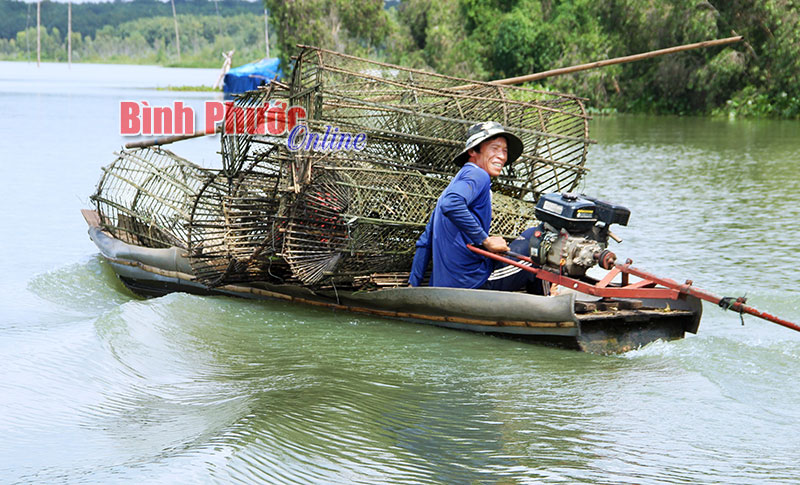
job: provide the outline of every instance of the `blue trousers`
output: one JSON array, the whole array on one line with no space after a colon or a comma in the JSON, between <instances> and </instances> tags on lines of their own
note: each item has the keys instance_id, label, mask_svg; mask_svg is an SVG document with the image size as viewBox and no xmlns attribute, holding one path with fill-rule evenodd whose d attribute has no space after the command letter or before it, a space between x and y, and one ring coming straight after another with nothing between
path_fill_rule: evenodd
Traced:
<instances>
[{"instance_id":1,"label":"blue trousers","mask_svg":"<svg viewBox=\"0 0 800 485\"><path fill-rule=\"evenodd\" d=\"M485 289L501 291L512 291L525 290L530 293L541 295L549 295L549 283L543 281L537 278L535 274L518 267L504 263L499 261L495 261L493 271L486 282L480 289ZM532 227L523 232L519 237L509 244L509 248L513 252L527 256L530 256L530 239L535 231L539 227ZM521 261L522 264L527 266L531 263Z\"/></svg>"}]
</instances>

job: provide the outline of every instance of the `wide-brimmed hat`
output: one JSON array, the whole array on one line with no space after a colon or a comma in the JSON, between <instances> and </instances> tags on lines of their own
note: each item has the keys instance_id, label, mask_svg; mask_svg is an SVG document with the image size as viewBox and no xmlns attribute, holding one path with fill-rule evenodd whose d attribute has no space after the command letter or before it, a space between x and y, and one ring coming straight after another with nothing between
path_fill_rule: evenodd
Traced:
<instances>
[{"instance_id":1,"label":"wide-brimmed hat","mask_svg":"<svg viewBox=\"0 0 800 485\"><path fill-rule=\"evenodd\" d=\"M506 165L510 165L522 154L523 148L523 143L518 137L508 131L498 122L491 121L476 124L470 127L467 133L467 139L464 150L454 158L453 162L459 166L464 164L469 158L468 150L476 148L481 143L486 140L497 135L503 135L507 143L507 156Z\"/></svg>"}]
</instances>

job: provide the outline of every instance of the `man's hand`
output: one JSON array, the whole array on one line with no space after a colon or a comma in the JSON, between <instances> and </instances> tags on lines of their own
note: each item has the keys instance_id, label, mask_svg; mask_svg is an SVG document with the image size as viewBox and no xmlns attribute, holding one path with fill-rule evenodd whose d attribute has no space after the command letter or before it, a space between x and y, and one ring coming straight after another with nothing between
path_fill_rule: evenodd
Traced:
<instances>
[{"instance_id":1,"label":"man's hand","mask_svg":"<svg viewBox=\"0 0 800 485\"><path fill-rule=\"evenodd\" d=\"M506 252L510 250L504 238L497 236L488 236L482 243L482 244L486 250L496 253L501 253Z\"/></svg>"}]
</instances>

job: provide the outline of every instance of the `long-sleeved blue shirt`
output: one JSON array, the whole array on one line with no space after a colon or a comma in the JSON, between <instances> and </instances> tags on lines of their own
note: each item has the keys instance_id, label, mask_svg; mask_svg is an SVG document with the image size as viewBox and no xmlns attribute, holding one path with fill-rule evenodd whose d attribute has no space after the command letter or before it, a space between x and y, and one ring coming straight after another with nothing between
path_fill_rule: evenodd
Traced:
<instances>
[{"instance_id":1,"label":"long-sleeved blue shirt","mask_svg":"<svg viewBox=\"0 0 800 485\"><path fill-rule=\"evenodd\" d=\"M433 265L430 286L465 288L478 288L486 282L493 268L491 260L474 253L465 246L469 243L479 245L488 237L491 221L491 179L487 172L473 163L466 163L456 175L440 197L424 231L416 243L416 250L408 283L412 286L419 286L429 263L433 259Z\"/></svg>"}]
</instances>

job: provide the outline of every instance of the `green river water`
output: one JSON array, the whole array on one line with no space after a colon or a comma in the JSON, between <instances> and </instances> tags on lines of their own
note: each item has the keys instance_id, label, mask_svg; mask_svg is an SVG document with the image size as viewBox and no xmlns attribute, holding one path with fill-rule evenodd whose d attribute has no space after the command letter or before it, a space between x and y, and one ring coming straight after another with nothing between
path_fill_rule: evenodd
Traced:
<instances>
[{"instance_id":1,"label":"green river water","mask_svg":"<svg viewBox=\"0 0 800 485\"><path fill-rule=\"evenodd\" d=\"M737 315L706 304L699 334L614 356L597 356L461 332L286 304L178 294L143 301L126 291L89 241L81 214L105 164L126 140L119 136L119 100L146 100L160 106L178 98L199 107L206 94L155 91L154 86L212 84L217 71L121 66L0 64L0 222L0 483L800 483L800 334L747 316L743 327ZM587 177L581 190L631 208L630 226L615 229L625 241L612 249L641 268L726 295L745 294L753 306L795 321L800 320L800 227L800 122L621 117L593 119ZM214 166L218 140L202 139L173 146L176 152L206 166Z\"/></svg>"}]
</instances>

